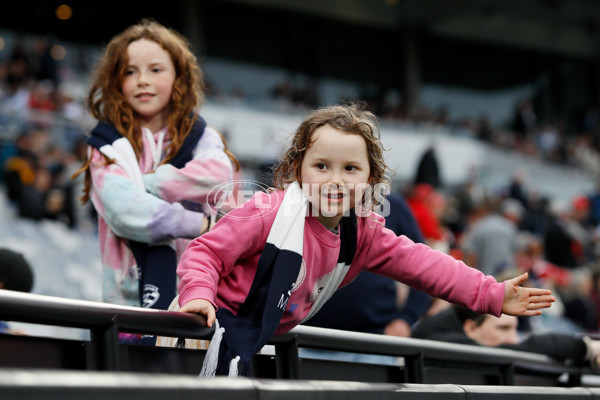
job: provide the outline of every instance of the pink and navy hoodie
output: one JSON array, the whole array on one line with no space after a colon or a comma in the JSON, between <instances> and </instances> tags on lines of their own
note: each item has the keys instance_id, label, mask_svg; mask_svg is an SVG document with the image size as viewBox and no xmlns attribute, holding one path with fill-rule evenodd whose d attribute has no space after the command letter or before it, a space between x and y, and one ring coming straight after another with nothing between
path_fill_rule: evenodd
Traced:
<instances>
[{"instance_id":1,"label":"pink and navy hoodie","mask_svg":"<svg viewBox=\"0 0 600 400\"><path fill-rule=\"evenodd\" d=\"M193 240L181 257L177 270L179 278L179 304L183 305L193 299L206 299L216 306L228 309L235 313L246 298L254 278L258 262L284 194L283 190L270 193L257 193L250 200L223 217L211 231ZM404 236L398 236L384 226L384 219L373 212L364 217L358 217L356 250L353 261L340 286L348 284L362 271L368 271L392 278L435 296L467 307L478 312L500 316L504 295L504 284L443 253L422 244L417 244ZM317 300L324 293L340 254L340 237L321 224L316 217L306 216L305 222L301 268L275 335L285 333L305 320ZM366 297L376 293L365 293Z\"/></svg>"},{"instance_id":2,"label":"pink and navy hoodie","mask_svg":"<svg viewBox=\"0 0 600 400\"><path fill-rule=\"evenodd\" d=\"M190 239L200 236L203 219L208 215L207 198L211 188L232 181L232 165L224 150L224 145L219 133L209 127L204 127L200 138L191 152L190 159L183 167L177 168L170 164L158 165L165 155L164 151L171 141L166 128L154 133L143 128L143 147L139 160L133 160L138 164L142 179L137 184L125 167L119 163L106 164L106 159L97 148L90 146L92 160L90 168L92 180L91 200L98 214L99 237L103 270L103 301L132 306L143 306L151 307L157 299L150 293L147 298L141 299L139 284L139 267L132 251L131 242L153 245L169 243L174 249L178 260Z\"/></svg>"}]
</instances>

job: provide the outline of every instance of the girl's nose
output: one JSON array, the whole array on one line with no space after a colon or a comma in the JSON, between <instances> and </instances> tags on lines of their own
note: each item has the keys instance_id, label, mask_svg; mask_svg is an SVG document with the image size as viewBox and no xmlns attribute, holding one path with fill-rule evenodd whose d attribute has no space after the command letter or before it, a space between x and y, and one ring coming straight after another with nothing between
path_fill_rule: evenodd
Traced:
<instances>
[{"instance_id":1,"label":"girl's nose","mask_svg":"<svg viewBox=\"0 0 600 400\"><path fill-rule=\"evenodd\" d=\"M343 183L343 179L341 173L333 171L331 175L329 181L329 183L339 186L341 186Z\"/></svg>"},{"instance_id":2,"label":"girl's nose","mask_svg":"<svg viewBox=\"0 0 600 400\"><path fill-rule=\"evenodd\" d=\"M138 85L140 86L144 86L148 84L148 76L146 73L142 72L140 72L138 80Z\"/></svg>"}]
</instances>

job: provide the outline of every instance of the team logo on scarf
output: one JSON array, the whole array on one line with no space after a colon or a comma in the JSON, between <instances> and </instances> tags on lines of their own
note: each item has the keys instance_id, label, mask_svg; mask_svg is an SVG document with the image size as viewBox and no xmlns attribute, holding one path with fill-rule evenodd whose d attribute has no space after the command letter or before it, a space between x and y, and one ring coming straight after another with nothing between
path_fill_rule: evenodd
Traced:
<instances>
[{"instance_id":1,"label":"team logo on scarf","mask_svg":"<svg viewBox=\"0 0 600 400\"><path fill-rule=\"evenodd\" d=\"M143 288L142 301L142 307L147 308L151 308L159 300L160 296L159 289L157 286L149 284L145 284Z\"/></svg>"}]
</instances>

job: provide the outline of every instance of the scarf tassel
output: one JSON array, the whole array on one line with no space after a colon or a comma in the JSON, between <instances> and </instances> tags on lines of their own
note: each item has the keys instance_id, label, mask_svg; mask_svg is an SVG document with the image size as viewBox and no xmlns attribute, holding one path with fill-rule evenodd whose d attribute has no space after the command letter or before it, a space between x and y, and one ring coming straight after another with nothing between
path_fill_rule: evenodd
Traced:
<instances>
[{"instance_id":1,"label":"scarf tassel","mask_svg":"<svg viewBox=\"0 0 600 400\"><path fill-rule=\"evenodd\" d=\"M240 356L237 356L231 360L229 367L229 377L236 377L239 375L238 366L240 360Z\"/></svg>"},{"instance_id":2,"label":"scarf tassel","mask_svg":"<svg viewBox=\"0 0 600 400\"><path fill-rule=\"evenodd\" d=\"M215 322L216 323L215 332L213 336L209 345L201 371L199 375L201 377L210 377L215 376L216 371L217 367L218 361L219 350L225 328L220 327L217 319Z\"/></svg>"}]
</instances>

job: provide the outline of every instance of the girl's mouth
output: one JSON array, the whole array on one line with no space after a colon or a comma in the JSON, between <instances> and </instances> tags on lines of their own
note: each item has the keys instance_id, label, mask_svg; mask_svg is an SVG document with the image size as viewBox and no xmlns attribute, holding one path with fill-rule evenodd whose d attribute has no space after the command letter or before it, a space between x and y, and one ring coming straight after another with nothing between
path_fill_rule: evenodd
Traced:
<instances>
[{"instance_id":1,"label":"girl's mouth","mask_svg":"<svg viewBox=\"0 0 600 400\"><path fill-rule=\"evenodd\" d=\"M143 100L151 98L153 95L149 93L141 93L135 96L138 99Z\"/></svg>"}]
</instances>

